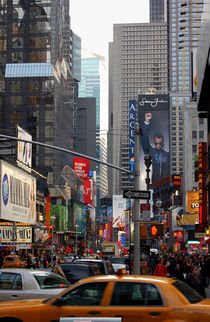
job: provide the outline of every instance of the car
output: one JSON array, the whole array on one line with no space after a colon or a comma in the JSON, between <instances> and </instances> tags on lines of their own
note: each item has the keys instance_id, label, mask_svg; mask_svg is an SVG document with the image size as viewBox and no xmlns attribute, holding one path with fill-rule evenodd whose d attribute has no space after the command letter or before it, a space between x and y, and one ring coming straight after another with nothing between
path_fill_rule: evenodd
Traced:
<instances>
[{"instance_id":1,"label":"car","mask_svg":"<svg viewBox=\"0 0 210 322\"><path fill-rule=\"evenodd\" d=\"M62 292L63 290L71 285L67 280L63 278L58 275L48 271L37 270L23 269L18 269L0 269L0 300L7 301L19 299L24 299L45 298L50 296L54 296Z\"/></svg>"},{"instance_id":2,"label":"car","mask_svg":"<svg viewBox=\"0 0 210 322\"><path fill-rule=\"evenodd\" d=\"M21 261L19 256L17 255L7 255L9 256L5 256L3 262L2 268L22 268L26 267L26 261Z\"/></svg>"},{"instance_id":3,"label":"car","mask_svg":"<svg viewBox=\"0 0 210 322\"><path fill-rule=\"evenodd\" d=\"M111 262L107 260L97 259L83 258L79 258L81 259L77 259L73 262L93 263L96 264L99 268L101 272L102 275L114 274L115 272Z\"/></svg>"},{"instance_id":4,"label":"car","mask_svg":"<svg viewBox=\"0 0 210 322\"><path fill-rule=\"evenodd\" d=\"M151 276L123 275L118 274L114 275L100 275L81 280L54 298L42 300L25 300L21 301L0 303L0 322L10 321L17 322L39 322L43 321L47 322L56 321L66 317L82 318L121 317L123 322L135 322L139 321L156 322L199 322L209 322L210 310L210 300L206 300L184 282L168 278Z\"/></svg>"},{"instance_id":5,"label":"car","mask_svg":"<svg viewBox=\"0 0 210 322\"><path fill-rule=\"evenodd\" d=\"M113 267L116 273L119 270L117 269L125 268L128 272L129 270L129 258L127 257L120 257L114 256L116 257L110 257L109 260L112 264Z\"/></svg>"},{"instance_id":6,"label":"car","mask_svg":"<svg viewBox=\"0 0 210 322\"><path fill-rule=\"evenodd\" d=\"M86 278L91 276L100 275L100 271L98 267L98 266L93 263L84 263L76 262L73 262L69 263L63 263L58 265L62 268L67 280L72 284L80 280L81 279Z\"/></svg>"}]
</instances>

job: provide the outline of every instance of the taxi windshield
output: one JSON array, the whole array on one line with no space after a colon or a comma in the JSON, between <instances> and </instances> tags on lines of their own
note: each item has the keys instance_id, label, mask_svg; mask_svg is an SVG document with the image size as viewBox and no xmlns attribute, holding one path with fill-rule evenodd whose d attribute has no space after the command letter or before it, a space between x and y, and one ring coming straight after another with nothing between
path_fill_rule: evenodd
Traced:
<instances>
[{"instance_id":1,"label":"taxi windshield","mask_svg":"<svg viewBox=\"0 0 210 322\"><path fill-rule=\"evenodd\" d=\"M185 283L181 281L175 281L173 284L187 299L191 304L199 302L203 300L204 298L188 285Z\"/></svg>"}]
</instances>

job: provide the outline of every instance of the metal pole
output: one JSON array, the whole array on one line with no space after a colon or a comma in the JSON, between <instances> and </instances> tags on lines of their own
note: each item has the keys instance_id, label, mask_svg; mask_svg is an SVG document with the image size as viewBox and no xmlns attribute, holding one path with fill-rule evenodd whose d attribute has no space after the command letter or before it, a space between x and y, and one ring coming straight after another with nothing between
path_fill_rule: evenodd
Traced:
<instances>
[{"instance_id":1,"label":"metal pole","mask_svg":"<svg viewBox=\"0 0 210 322\"><path fill-rule=\"evenodd\" d=\"M173 233L172 224L173 222L172 217L174 205L174 193L172 193L172 204L171 209L169 215L169 249L172 253L173 251Z\"/></svg>"},{"instance_id":2,"label":"metal pole","mask_svg":"<svg viewBox=\"0 0 210 322\"><path fill-rule=\"evenodd\" d=\"M16 248L15 244L16 240L16 223L14 220L13 225L13 245L12 250L13 248L13 254L15 254Z\"/></svg>"},{"instance_id":3,"label":"metal pole","mask_svg":"<svg viewBox=\"0 0 210 322\"><path fill-rule=\"evenodd\" d=\"M139 276L140 272L140 230L139 209L139 199L134 199L134 274ZM139 190L140 188L140 133L139 124L135 123L135 145L134 166L134 184L135 190Z\"/></svg>"},{"instance_id":4,"label":"metal pole","mask_svg":"<svg viewBox=\"0 0 210 322\"><path fill-rule=\"evenodd\" d=\"M131 274L131 198L129 198L129 274Z\"/></svg>"},{"instance_id":5,"label":"metal pole","mask_svg":"<svg viewBox=\"0 0 210 322\"><path fill-rule=\"evenodd\" d=\"M75 225L76 233L76 252L75 250L76 253L76 257L77 255L77 233L78 225Z\"/></svg>"}]
</instances>

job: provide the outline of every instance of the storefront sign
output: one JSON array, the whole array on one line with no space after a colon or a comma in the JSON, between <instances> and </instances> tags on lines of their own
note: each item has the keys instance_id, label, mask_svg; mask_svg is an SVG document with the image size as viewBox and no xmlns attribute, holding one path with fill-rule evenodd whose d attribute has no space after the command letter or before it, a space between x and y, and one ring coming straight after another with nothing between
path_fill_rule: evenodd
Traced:
<instances>
[{"instance_id":1,"label":"storefront sign","mask_svg":"<svg viewBox=\"0 0 210 322\"><path fill-rule=\"evenodd\" d=\"M24 227L16 226L15 233L15 243L32 243L32 227ZM4 243L13 242L13 226L0 226L1 243Z\"/></svg>"}]
</instances>

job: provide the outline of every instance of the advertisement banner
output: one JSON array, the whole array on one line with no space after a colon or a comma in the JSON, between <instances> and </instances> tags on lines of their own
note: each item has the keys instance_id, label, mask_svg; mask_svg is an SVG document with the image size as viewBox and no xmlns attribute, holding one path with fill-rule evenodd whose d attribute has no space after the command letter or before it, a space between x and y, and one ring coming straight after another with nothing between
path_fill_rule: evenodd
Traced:
<instances>
[{"instance_id":1,"label":"advertisement banner","mask_svg":"<svg viewBox=\"0 0 210 322\"><path fill-rule=\"evenodd\" d=\"M32 144L24 142L18 141L17 158L18 162L18 166L24 169L29 172L31 172L32 160ZM27 140L32 141L32 136L24 130L21 127L17 126L18 134L18 138Z\"/></svg>"},{"instance_id":2,"label":"advertisement banner","mask_svg":"<svg viewBox=\"0 0 210 322\"><path fill-rule=\"evenodd\" d=\"M199 191L188 191L187 194L187 211L191 213L192 212L199 212Z\"/></svg>"},{"instance_id":3,"label":"advertisement banner","mask_svg":"<svg viewBox=\"0 0 210 322\"><path fill-rule=\"evenodd\" d=\"M144 164L144 158L145 154L149 154L152 158L151 175L151 183L153 184L169 176L170 171L169 144L169 95L144 95L140 94L142 95L138 95L138 117L140 128L142 129L143 135L140 139L140 166L141 172L140 185L141 189L146 189L146 185L145 181L146 177L146 168Z\"/></svg>"},{"instance_id":4,"label":"advertisement banner","mask_svg":"<svg viewBox=\"0 0 210 322\"><path fill-rule=\"evenodd\" d=\"M134 100L129 100L129 163L130 171L134 172L134 156L135 138L134 140L135 135L135 131L136 115L136 101ZM133 182L134 182L134 175L130 175L130 181Z\"/></svg>"},{"instance_id":5,"label":"advertisement banner","mask_svg":"<svg viewBox=\"0 0 210 322\"><path fill-rule=\"evenodd\" d=\"M21 169L10 164L0 159L1 186L1 208L0 219L13 221L32 224L35 224L36 220L36 179L32 176Z\"/></svg>"},{"instance_id":6,"label":"advertisement banner","mask_svg":"<svg viewBox=\"0 0 210 322\"><path fill-rule=\"evenodd\" d=\"M121 224L122 225L125 226L125 217L126 203L126 199L121 195L113 195L113 228L119 228Z\"/></svg>"},{"instance_id":7,"label":"advertisement banner","mask_svg":"<svg viewBox=\"0 0 210 322\"><path fill-rule=\"evenodd\" d=\"M76 157L74 157L73 160L73 169L76 175L82 179L89 179L89 169L90 171L89 162L90 164L89 159L82 158Z\"/></svg>"},{"instance_id":8,"label":"advertisement banner","mask_svg":"<svg viewBox=\"0 0 210 322\"><path fill-rule=\"evenodd\" d=\"M91 187L91 180L86 180L82 181L84 182L84 202L85 204L89 204L92 205Z\"/></svg>"}]
</instances>

